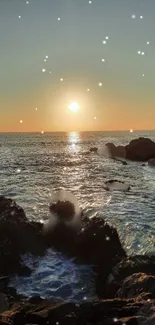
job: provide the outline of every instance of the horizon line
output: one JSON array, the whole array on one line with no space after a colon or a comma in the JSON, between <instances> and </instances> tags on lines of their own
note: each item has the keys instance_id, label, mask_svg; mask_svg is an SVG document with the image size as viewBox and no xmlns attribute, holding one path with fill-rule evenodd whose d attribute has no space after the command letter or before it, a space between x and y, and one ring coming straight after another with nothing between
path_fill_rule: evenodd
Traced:
<instances>
[{"instance_id":1,"label":"horizon line","mask_svg":"<svg viewBox=\"0 0 155 325\"><path fill-rule=\"evenodd\" d=\"M91 130L85 130L81 131L83 130L77 131L78 130L66 131L44 131L43 130L43 134L48 133L68 133L75 132L79 133L86 132L130 132L130 129L127 129L123 130L93 130L95 131ZM7 133L41 133L42 131L0 131L0 134ZM134 134L134 132L136 132L143 131L141 132L148 131L155 131L155 129L132 129Z\"/></svg>"}]
</instances>

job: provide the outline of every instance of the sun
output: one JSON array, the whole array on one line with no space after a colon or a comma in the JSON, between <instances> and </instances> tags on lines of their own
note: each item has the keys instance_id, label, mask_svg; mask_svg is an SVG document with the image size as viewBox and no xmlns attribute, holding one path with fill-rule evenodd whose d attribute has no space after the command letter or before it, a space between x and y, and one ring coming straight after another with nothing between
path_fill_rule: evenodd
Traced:
<instances>
[{"instance_id":1,"label":"sun","mask_svg":"<svg viewBox=\"0 0 155 325\"><path fill-rule=\"evenodd\" d=\"M77 102L73 102L67 107L73 112L77 112L78 111L80 107L78 103Z\"/></svg>"}]
</instances>

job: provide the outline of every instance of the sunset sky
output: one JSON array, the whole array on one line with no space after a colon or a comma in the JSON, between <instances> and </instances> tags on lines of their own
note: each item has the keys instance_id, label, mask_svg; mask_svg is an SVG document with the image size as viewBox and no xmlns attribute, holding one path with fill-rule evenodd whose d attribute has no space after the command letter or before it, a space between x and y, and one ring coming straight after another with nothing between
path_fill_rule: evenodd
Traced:
<instances>
[{"instance_id":1,"label":"sunset sky","mask_svg":"<svg viewBox=\"0 0 155 325\"><path fill-rule=\"evenodd\" d=\"M0 132L64 131L117 130L140 129L155 129L155 0L28 0L0 0L0 57L1 61L0 80ZM67 108L73 102L78 103L80 108L76 113Z\"/></svg>"}]
</instances>

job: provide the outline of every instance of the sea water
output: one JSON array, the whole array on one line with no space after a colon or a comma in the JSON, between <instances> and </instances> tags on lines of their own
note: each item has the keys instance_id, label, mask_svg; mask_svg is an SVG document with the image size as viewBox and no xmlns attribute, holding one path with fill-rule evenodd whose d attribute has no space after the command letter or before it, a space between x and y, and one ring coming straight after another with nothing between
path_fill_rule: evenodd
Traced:
<instances>
[{"instance_id":1,"label":"sea water","mask_svg":"<svg viewBox=\"0 0 155 325\"><path fill-rule=\"evenodd\" d=\"M60 189L64 189L73 193L78 200L81 207L90 218L96 215L103 217L117 229L124 248L128 254L136 254L155 253L154 239L155 235L155 169L148 166L142 166L142 163L133 162L123 165L119 162L92 153L86 154L92 146L102 147L108 142L112 142L117 145L126 144L133 139L143 135L155 141L155 132L87 132L79 133L75 132L67 133L0 133L0 194L14 199L18 204L22 206L27 216L31 220L46 222L49 217L49 205L51 193ZM53 298L64 299L77 302L82 300L89 300L95 297L95 292L91 267L85 266L76 266L73 260L69 260L60 253L50 249L44 258L35 258L31 256L24 256L23 260L33 271L31 277L14 277L10 284L15 286L19 292L29 296L39 295L45 298ZM118 191L112 192L106 192L104 188L104 182L110 179L117 179L128 183L131 188L130 192L126 193Z\"/></svg>"}]
</instances>

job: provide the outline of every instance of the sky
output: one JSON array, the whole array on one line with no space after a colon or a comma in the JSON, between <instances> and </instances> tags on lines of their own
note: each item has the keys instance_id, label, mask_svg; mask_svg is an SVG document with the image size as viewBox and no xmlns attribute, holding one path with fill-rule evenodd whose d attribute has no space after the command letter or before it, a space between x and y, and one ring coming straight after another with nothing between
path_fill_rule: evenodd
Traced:
<instances>
[{"instance_id":1,"label":"sky","mask_svg":"<svg viewBox=\"0 0 155 325\"><path fill-rule=\"evenodd\" d=\"M154 35L155 27L155 0L28 0L0 0L0 7L0 132L82 131L117 130L132 130L155 129L155 39ZM78 112L73 112L67 107L73 102L79 103L79 108Z\"/></svg>"}]
</instances>

